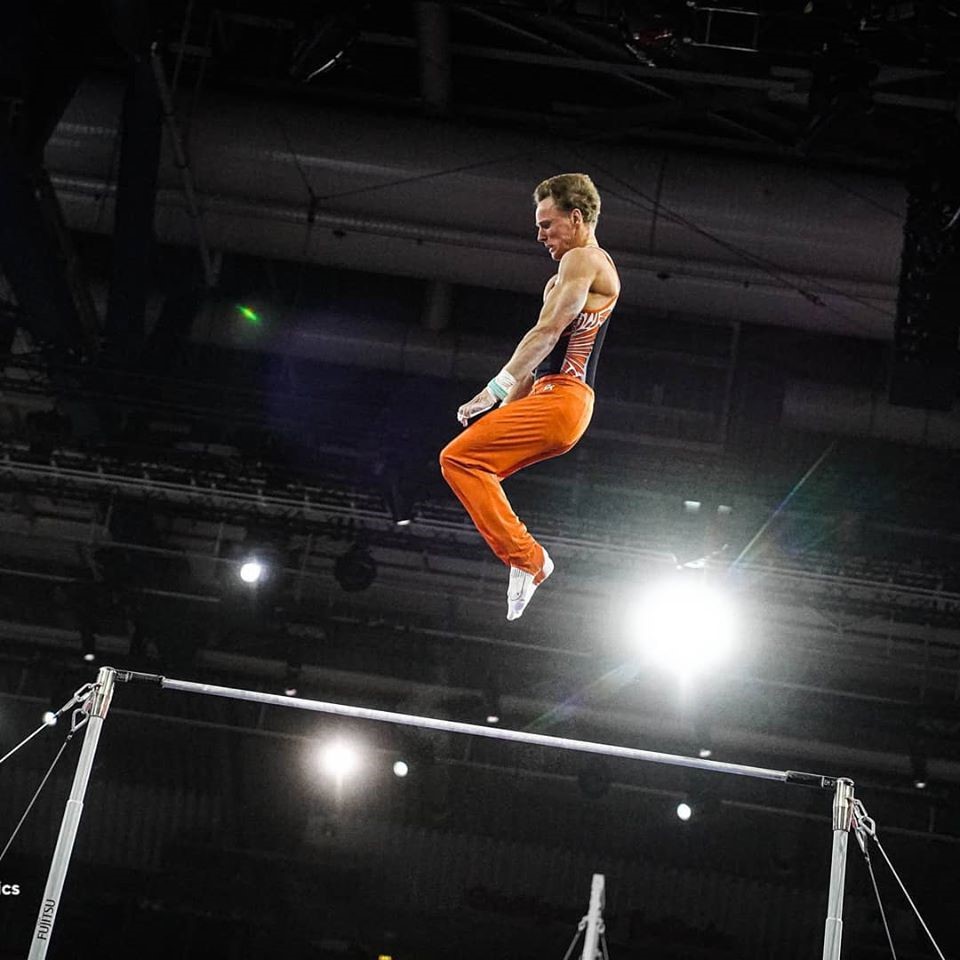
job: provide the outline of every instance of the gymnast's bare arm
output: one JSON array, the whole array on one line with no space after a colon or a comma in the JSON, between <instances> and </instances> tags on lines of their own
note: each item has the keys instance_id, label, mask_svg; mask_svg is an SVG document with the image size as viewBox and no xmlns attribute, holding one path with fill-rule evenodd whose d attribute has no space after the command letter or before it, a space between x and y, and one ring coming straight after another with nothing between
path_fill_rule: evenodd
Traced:
<instances>
[{"instance_id":1,"label":"gymnast's bare arm","mask_svg":"<svg viewBox=\"0 0 960 960\"><path fill-rule=\"evenodd\" d=\"M537 323L520 341L505 369L517 382L503 402L510 402L526 395L532 386L534 370L551 352L565 329L584 308L590 291L600 272L606 265L606 260L597 247L578 247L567 251L561 259L558 274L547 283L543 305ZM464 427L471 418L495 405L497 400L488 387L458 409L458 419ZM526 391L518 396L513 393L522 383Z\"/></svg>"}]
</instances>

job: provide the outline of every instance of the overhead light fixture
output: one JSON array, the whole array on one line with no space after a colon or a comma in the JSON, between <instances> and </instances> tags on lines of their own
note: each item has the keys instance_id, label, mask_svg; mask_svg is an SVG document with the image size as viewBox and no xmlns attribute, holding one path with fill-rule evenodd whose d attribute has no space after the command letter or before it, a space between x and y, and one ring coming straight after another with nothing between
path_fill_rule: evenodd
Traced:
<instances>
[{"instance_id":1,"label":"overhead light fixture","mask_svg":"<svg viewBox=\"0 0 960 960\"><path fill-rule=\"evenodd\" d=\"M695 711L693 723L694 742L697 746L697 755L702 759L710 759L714 753L714 744L710 726L704 711L704 704L700 703L695 706Z\"/></svg>"},{"instance_id":2,"label":"overhead light fixture","mask_svg":"<svg viewBox=\"0 0 960 960\"><path fill-rule=\"evenodd\" d=\"M722 804L720 798L715 793L696 791L688 794L675 806L675 813L678 819L685 823L695 819L699 822L709 822L718 815Z\"/></svg>"},{"instance_id":3,"label":"overhead light fixture","mask_svg":"<svg viewBox=\"0 0 960 960\"><path fill-rule=\"evenodd\" d=\"M323 771L334 777L339 783L357 772L361 763L360 753L354 745L345 741L338 740L329 744L322 750L320 759Z\"/></svg>"},{"instance_id":4,"label":"overhead light fixture","mask_svg":"<svg viewBox=\"0 0 960 960\"><path fill-rule=\"evenodd\" d=\"M297 697L302 671L302 663L295 661L288 661L286 669L283 692L287 697Z\"/></svg>"},{"instance_id":5,"label":"overhead light fixture","mask_svg":"<svg viewBox=\"0 0 960 960\"><path fill-rule=\"evenodd\" d=\"M627 625L632 640L648 660L682 678L688 678L709 670L728 658L734 648L735 622L731 601L721 591L705 583L697 572L690 571L671 579L653 584L645 589L630 609Z\"/></svg>"},{"instance_id":6,"label":"overhead light fixture","mask_svg":"<svg viewBox=\"0 0 960 960\"><path fill-rule=\"evenodd\" d=\"M60 717L65 715L69 717L73 709L83 700L77 697L77 690L74 683L65 676L56 680L50 694L48 709L42 713L42 722L48 726L55 726L58 722Z\"/></svg>"},{"instance_id":7,"label":"overhead light fixture","mask_svg":"<svg viewBox=\"0 0 960 960\"><path fill-rule=\"evenodd\" d=\"M264 573L264 568L260 561L254 558L249 558L242 563L239 569L239 576L242 581L248 584L255 584L260 581Z\"/></svg>"},{"instance_id":8,"label":"overhead light fixture","mask_svg":"<svg viewBox=\"0 0 960 960\"><path fill-rule=\"evenodd\" d=\"M94 662L97 658L96 647L96 637L94 631L87 626L83 626L80 631L81 649L81 655L83 660L88 663Z\"/></svg>"},{"instance_id":9,"label":"overhead light fixture","mask_svg":"<svg viewBox=\"0 0 960 960\"><path fill-rule=\"evenodd\" d=\"M488 680L482 694L482 713L488 725L495 725L500 723L502 715L502 711L499 684L496 677Z\"/></svg>"},{"instance_id":10,"label":"overhead light fixture","mask_svg":"<svg viewBox=\"0 0 960 960\"><path fill-rule=\"evenodd\" d=\"M408 467L400 460L380 461L374 468L374 473L378 476L384 502L390 514L392 520L396 526L406 526L411 524L414 517L414 498L412 494Z\"/></svg>"},{"instance_id":11,"label":"overhead light fixture","mask_svg":"<svg viewBox=\"0 0 960 960\"><path fill-rule=\"evenodd\" d=\"M406 761L399 759L394 762L392 769L394 775L398 778L405 778L409 773L409 766Z\"/></svg>"},{"instance_id":12,"label":"overhead light fixture","mask_svg":"<svg viewBox=\"0 0 960 960\"><path fill-rule=\"evenodd\" d=\"M911 770L911 775L914 788L918 790L923 790L927 788L929 782L928 777L926 755L921 749L915 749L911 754L910 760Z\"/></svg>"},{"instance_id":13,"label":"overhead light fixture","mask_svg":"<svg viewBox=\"0 0 960 960\"><path fill-rule=\"evenodd\" d=\"M244 543L240 546L235 558L234 570L236 575L247 587L260 589L273 588L279 585L282 579L285 565L285 551L273 538L254 532L248 531Z\"/></svg>"}]
</instances>

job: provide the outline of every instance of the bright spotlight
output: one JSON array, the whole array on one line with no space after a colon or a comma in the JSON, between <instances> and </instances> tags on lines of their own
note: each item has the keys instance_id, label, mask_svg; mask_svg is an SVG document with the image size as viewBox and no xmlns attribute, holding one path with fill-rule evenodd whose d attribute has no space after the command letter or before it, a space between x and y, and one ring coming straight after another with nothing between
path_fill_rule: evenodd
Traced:
<instances>
[{"instance_id":1,"label":"bright spotlight","mask_svg":"<svg viewBox=\"0 0 960 960\"><path fill-rule=\"evenodd\" d=\"M57 724L57 714L53 711L47 710L42 717L42 721L45 725L52 726Z\"/></svg>"},{"instance_id":2,"label":"bright spotlight","mask_svg":"<svg viewBox=\"0 0 960 960\"><path fill-rule=\"evenodd\" d=\"M927 762L925 752L921 749L915 748L911 753L910 761L912 781L915 789L920 790L926 789L928 785L928 781Z\"/></svg>"},{"instance_id":3,"label":"bright spotlight","mask_svg":"<svg viewBox=\"0 0 960 960\"><path fill-rule=\"evenodd\" d=\"M712 757L713 751L710 747L701 747L698 751L698 756L702 759L708 759Z\"/></svg>"},{"instance_id":4,"label":"bright spotlight","mask_svg":"<svg viewBox=\"0 0 960 960\"><path fill-rule=\"evenodd\" d=\"M396 777L403 778L407 776L409 772L409 766L404 760L397 760L393 765L393 772Z\"/></svg>"},{"instance_id":5,"label":"bright spotlight","mask_svg":"<svg viewBox=\"0 0 960 960\"><path fill-rule=\"evenodd\" d=\"M483 705L485 721L488 725L496 725L500 723L502 715L499 685L495 679L491 678L487 684L483 692Z\"/></svg>"},{"instance_id":6,"label":"bright spotlight","mask_svg":"<svg viewBox=\"0 0 960 960\"><path fill-rule=\"evenodd\" d=\"M631 613L629 626L645 656L659 666L681 676L689 676L710 669L728 657L734 646L734 617L730 602L720 591L697 580L678 578L653 585L644 591Z\"/></svg>"},{"instance_id":7,"label":"bright spotlight","mask_svg":"<svg viewBox=\"0 0 960 960\"><path fill-rule=\"evenodd\" d=\"M325 772L340 780L345 779L357 771L360 765L360 757L358 752L352 745L338 741L327 746L324 750L321 757L322 766Z\"/></svg>"},{"instance_id":8,"label":"bright spotlight","mask_svg":"<svg viewBox=\"0 0 960 960\"><path fill-rule=\"evenodd\" d=\"M684 822L689 821L693 814L693 808L686 802L679 802L676 808L676 814L679 819Z\"/></svg>"},{"instance_id":9,"label":"bright spotlight","mask_svg":"<svg viewBox=\"0 0 960 960\"><path fill-rule=\"evenodd\" d=\"M92 629L84 625L80 630L81 649L81 653L83 661L90 663L96 661L96 636Z\"/></svg>"},{"instance_id":10,"label":"bright spotlight","mask_svg":"<svg viewBox=\"0 0 960 960\"><path fill-rule=\"evenodd\" d=\"M302 673L302 663L295 653L288 657L283 689L286 696L291 697L297 696L300 684Z\"/></svg>"},{"instance_id":11,"label":"bright spotlight","mask_svg":"<svg viewBox=\"0 0 960 960\"><path fill-rule=\"evenodd\" d=\"M246 583L251 584L258 582L262 577L264 570L262 564L255 560L248 560L243 563L240 568L239 573L240 578Z\"/></svg>"}]
</instances>

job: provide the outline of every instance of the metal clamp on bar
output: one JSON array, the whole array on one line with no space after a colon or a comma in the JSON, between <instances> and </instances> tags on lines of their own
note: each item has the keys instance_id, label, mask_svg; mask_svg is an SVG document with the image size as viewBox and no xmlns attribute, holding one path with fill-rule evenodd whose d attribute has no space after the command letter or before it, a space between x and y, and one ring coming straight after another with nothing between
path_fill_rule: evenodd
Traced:
<instances>
[{"instance_id":1,"label":"metal clamp on bar","mask_svg":"<svg viewBox=\"0 0 960 960\"><path fill-rule=\"evenodd\" d=\"M837 783L837 778L823 775L789 770L786 773L785 782L821 789L826 789L833 790Z\"/></svg>"},{"instance_id":2,"label":"metal clamp on bar","mask_svg":"<svg viewBox=\"0 0 960 960\"><path fill-rule=\"evenodd\" d=\"M102 719L106 717L113 695L116 673L113 667L103 667L99 669L97 681L87 708L88 714L92 717L98 717Z\"/></svg>"},{"instance_id":3,"label":"metal clamp on bar","mask_svg":"<svg viewBox=\"0 0 960 960\"><path fill-rule=\"evenodd\" d=\"M133 682L153 684L159 686L163 685L164 678L162 675L152 674L126 670L116 670L116 682L129 683Z\"/></svg>"},{"instance_id":4,"label":"metal clamp on bar","mask_svg":"<svg viewBox=\"0 0 960 960\"><path fill-rule=\"evenodd\" d=\"M849 831L853 823L854 782L847 778L840 778L837 783L833 807L833 830L838 831Z\"/></svg>"}]
</instances>

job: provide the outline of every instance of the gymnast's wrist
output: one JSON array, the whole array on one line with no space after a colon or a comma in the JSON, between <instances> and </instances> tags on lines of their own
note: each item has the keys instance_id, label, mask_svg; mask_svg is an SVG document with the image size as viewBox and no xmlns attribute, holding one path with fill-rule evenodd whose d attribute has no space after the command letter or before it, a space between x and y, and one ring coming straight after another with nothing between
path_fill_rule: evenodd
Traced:
<instances>
[{"instance_id":1,"label":"gymnast's wrist","mask_svg":"<svg viewBox=\"0 0 960 960\"><path fill-rule=\"evenodd\" d=\"M500 401L504 400L509 392L517 381L504 367L496 376L489 381L487 387L494 396Z\"/></svg>"}]
</instances>

